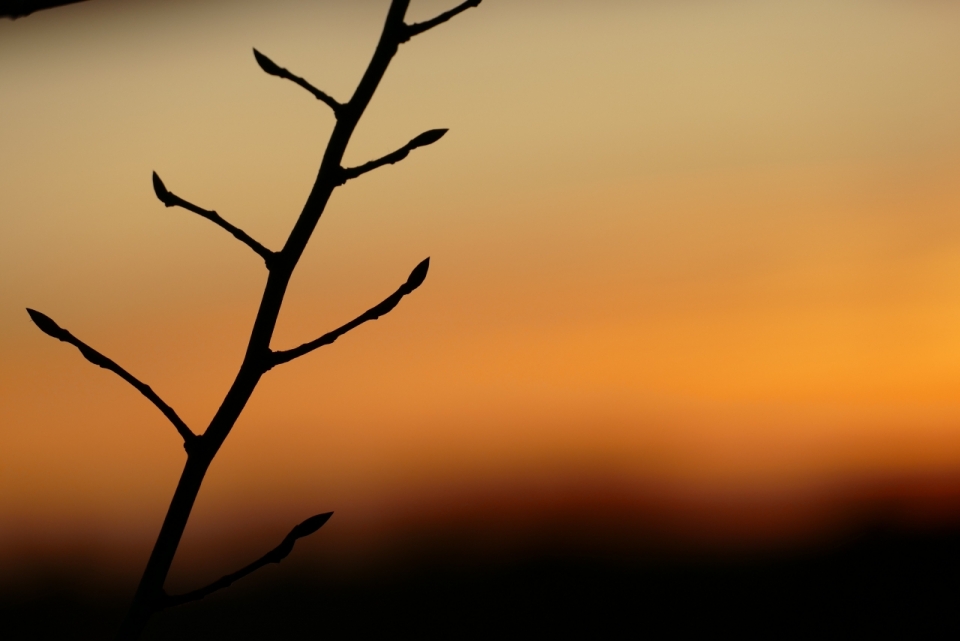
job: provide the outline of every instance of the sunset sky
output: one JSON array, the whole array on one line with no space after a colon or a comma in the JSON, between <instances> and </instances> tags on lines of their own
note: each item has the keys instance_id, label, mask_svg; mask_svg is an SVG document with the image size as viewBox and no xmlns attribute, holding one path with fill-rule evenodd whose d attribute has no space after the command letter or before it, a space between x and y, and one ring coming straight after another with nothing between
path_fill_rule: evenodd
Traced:
<instances>
[{"instance_id":1,"label":"sunset sky","mask_svg":"<svg viewBox=\"0 0 960 641\"><path fill-rule=\"evenodd\" d=\"M273 346L289 348L343 324L394 291L422 258L432 257L428 280L388 315L265 377L210 471L188 526L176 571L214 549L254 558L310 513L337 512L312 549L344 549L422 520L519 513L561 505L589 506L595 496L672 519L704 539L727 536L716 510L753 514L735 534L750 539L752 526L779 535L849 510L876 488L938 486L960 478L960 4L935 0L687 1L484 0L482 5L401 47L354 137L345 160L356 165L393 150L428 128L450 127L445 139L337 190L292 281ZM204 430L240 363L266 275L258 257L209 221L157 202L149 180L155 169L173 192L228 219L271 248L280 249L308 193L334 119L328 109L293 84L265 75L254 62L252 46L342 101L350 96L375 47L388 2L92 0L0 24L0 566L89 549L142 566L180 473L185 455L173 427L134 389L33 327L24 308L37 308L152 386L197 431ZM409 20L426 19L456 4L450 0L413 0ZM904 509L923 499L905 490Z\"/></svg>"}]
</instances>

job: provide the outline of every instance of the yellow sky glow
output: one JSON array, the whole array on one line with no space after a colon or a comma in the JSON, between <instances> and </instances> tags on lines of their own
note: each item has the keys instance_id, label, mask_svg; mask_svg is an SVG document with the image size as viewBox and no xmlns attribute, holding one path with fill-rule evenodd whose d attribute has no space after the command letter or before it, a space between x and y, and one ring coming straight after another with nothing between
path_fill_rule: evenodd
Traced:
<instances>
[{"instance_id":1,"label":"yellow sky glow","mask_svg":"<svg viewBox=\"0 0 960 641\"><path fill-rule=\"evenodd\" d=\"M386 76L346 155L357 164L392 150L427 128L450 127L443 141L348 185L335 195L289 288L274 345L292 347L352 318L394 290L421 258L433 257L427 283L389 315L266 377L209 474L187 533L186 547L259 513L285 523L319 505L368 519L386 504L418 501L437 488L498 486L519 479L610 477L629 487L657 484L695 494L816 493L873 478L957 473L960 459L960 5L938 2L560 2L488 0L443 28L405 45ZM147 381L199 432L212 415L239 364L266 275L257 257L209 222L155 201L149 175L156 169L171 190L224 216L270 247L280 247L311 185L333 117L298 87L263 75L249 53L253 45L338 98L347 98L373 49L386 3L127 2L94 0L0 25L0 556L19 549L26 535L77 523L149 546L179 473L184 454L170 425L135 392L32 327L23 308L37 308ZM436 14L450 3L413 0L413 19Z\"/></svg>"}]
</instances>

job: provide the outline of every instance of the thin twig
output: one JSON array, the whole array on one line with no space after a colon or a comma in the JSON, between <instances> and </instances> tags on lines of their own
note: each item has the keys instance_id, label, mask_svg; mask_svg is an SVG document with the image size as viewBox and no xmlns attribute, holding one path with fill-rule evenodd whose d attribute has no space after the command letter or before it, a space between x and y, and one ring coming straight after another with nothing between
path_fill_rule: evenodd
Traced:
<instances>
[{"instance_id":1,"label":"thin twig","mask_svg":"<svg viewBox=\"0 0 960 641\"><path fill-rule=\"evenodd\" d=\"M199 600L216 591L227 587L236 581L271 563L278 563L289 555L298 539L314 533L327 522L333 513L329 512L311 517L294 527L278 546L257 560L234 573L222 577L218 580L202 588L180 595L163 595L160 605L161 608L171 607L192 601Z\"/></svg>"},{"instance_id":2,"label":"thin twig","mask_svg":"<svg viewBox=\"0 0 960 641\"><path fill-rule=\"evenodd\" d=\"M102 368L112 371L130 384L155 405L174 426L183 438L186 449L198 438L172 408L159 397L150 387L139 380L113 361L87 345L69 332L59 326L49 317L35 310L27 308L28 314L37 327L46 334L59 340L75 346L88 361Z\"/></svg>"},{"instance_id":3,"label":"thin twig","mask_svg":"<svg viewBox=\"0 0 960 641\"><path fill-rule=\"evenodd\" d=\"M400 301L403 297L412 292L422 284L429 268L429 257L417 265L411 273L408 279L397 291L377 305L358 317L337 329L326 334L313 341L301 345L293 349L273 352L271 367L287 362L306 354L318 348L332 343L345 333L368 321L374 320L391 311Z\"/></svg>"},{"instance_id":4,"label":"thin twig","mask_svg":"<svg viewBox=\"0 0 960 641\"><path fill-rule=\"evenodd\" d=\"M406 42L411 38L437 26L449 20L467 9L478 6L482 0L467 0L456 7L439 15L432 19L422 22L410 25L406 25L400 42Z\"/></svg>"},{"instance_id":5,"label":"thin twig","mask_svg":"<svg viewBox=\"0 0 960 641\"><path fill-rule=\"evenodd\" d=\"M242 230L223 219L216 211L202 209L167 190L164 184L156 172L152 174L154 191L157 197L167 208L177 206L197 214L213 222L242 242L263 258L268 268L271 266L276 254L265 247Z\"/></svg>"},{"instance_id":6,"label":"thin twig","mask_svg":"<svg viewBox=\"0 0 960 641\"><path fill-rule=\"evenodd\" d=\"M291 73L285 68L280 67L269 58L254 48L253 50L256 61L263 71L270 75L273 75L291 81L305 89L309 92L317 99L328 105L333 111L336 117L340 115L343 105L324 92L318 89L304 79Z\"/></svg>"},{"instance_id":7,"label":"thin twig","mask_svg":"<svg viewBox=\"0 0 960 641\"><path fill-rule=\"evenodd\" d=\"M357 167L343 169L340 176L340 184L387 164L393 164L402 160L414 149L435 143L447 133L448 129L434 129L423 133L414 138L403 147L378 159L366 163Z\"/></svg>"}]
</instances>

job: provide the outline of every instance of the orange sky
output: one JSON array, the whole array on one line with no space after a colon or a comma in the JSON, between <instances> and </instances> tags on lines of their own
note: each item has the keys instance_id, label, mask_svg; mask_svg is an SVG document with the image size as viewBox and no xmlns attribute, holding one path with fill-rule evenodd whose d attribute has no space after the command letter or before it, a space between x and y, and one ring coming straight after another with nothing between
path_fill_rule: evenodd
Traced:
<instances>
[{"instance_id":1,"label":"orange sky","mask_svg":"<svg viewBox=\"0 0 960 641\"><path fill-rule=\"evenodd\" d=\"M405 46L391 66L346 155L356 165L392 150L427 128L450 127L443 141L348 185L335 195L291 284L274 347L291 347L345 322L392 292L422 257L433 257L427 283L389 315L266 377L209 473L186 535L185 548L222 540L240 523L275 518L278 533L312 512L334 509L346 531L359 532L385 512L486 488L575 486L581 480L696 497L821 496L880 479L957 475L960 465L960 6L943 2L551 2L486 0L481 7ZM95 540L128 542L138 559L155 534L184 459L175 432L137 392L32 327L23 308L36 307L152 385L198 432L213 413L239 363L266 274L258 258L213 224L156 202L149 183L154 169L178 195L218 212L272 248L280 247L309 189L333 117L303 90L262 74L249 51L252 45L338 98L347 98L372 53L387 3L93 1L0 23L0 516L0 559L16 555L28 537L56 546L66 528L82 528ZM441 0L413 0L411 19L424 19L450 6Z\"/></svg>"}]
</instances>

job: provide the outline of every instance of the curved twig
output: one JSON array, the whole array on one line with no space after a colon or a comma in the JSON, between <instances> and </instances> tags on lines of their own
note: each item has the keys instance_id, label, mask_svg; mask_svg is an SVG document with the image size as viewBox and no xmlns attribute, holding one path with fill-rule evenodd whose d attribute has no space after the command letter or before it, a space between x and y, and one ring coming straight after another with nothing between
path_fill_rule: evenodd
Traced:
<instances>
[{"instance_id":1,"label":"curved twig","mask_svg":"<svg viewBox=\"0 0 960 641\"><path fill-rule=\"evenodd\" d=\"M253 53L258 64L265 73L291 81L305 89L309 92L317 99L323 102L331 108L337 117L343 108L343 105L324 92L315 87L304 79L291 73L285 68L280 67L269 58L254 48Z\"/></svg>"},{"instance_id":2,"label":"curved twig","mask_svg":"<svg viewBox=\"0 0 960 641\"><path fill-rule=\"evenodd\" d=\"M435 143L447 133L448 129L432 129L417 136L401 148L382 157L353 168L343 168L340 175L340 184L383 166L387 164L393 164L407 157L412 150Z\"/></svg>"},{"instance_id":3,"label":"curved twig","mask_svg":"<svg viewBox=\"0 0 960 641\"><path fill-rule=\"evenodd\" d=\"M49 317L35 310L27 308L28 314L37 327L46 334L59 340L75 346L88 361L100 367L113 372L130 384L155 405L174 426L183 438L185 446L188 450L190 445L198 438L170 406L166 403L147 385L136 378L116 363L74 336L68 331L60 327Z\"/></svg>"},{"instance_id":4,"label":"curved twig","mask_svg":"<svg viewBox=\"0 0 960 641\"><path fill-rule=\"evenodd\" d=\"M153 185L156 196L166 207L178 206L208 219L227 231L263 258L269 269L275 257L275 253L265 247L242 230L233 225L221 217L216 211L203 209L179 197L168 190L156 172L153 172L152 177Z\"/></svg>"},{"instance_id":5,"label":"curved twig","mask_svg":"<svg viewBox=\"0 0 960 641\"><path fill-rule=\"evenodd\" d=\"M314 533L328 521L334 512L328 512L311 517L294 527L291 531L278 546L257 560L232 574L226 575L214 582L202 588L180 595L163 595L158 608L166 608L201 599L214 592L227 587L236 581L271 563L278 563L289 555L298 539Z\"/></svg>"},{"instance_id":6,"label":"curved twig","mask_svg":"<svg viewBox=\"0 0 960 641\"><path fill-rule=\"evenodd\" d=\"M392 310L400 301L403 297L412 292L422 284L429 268L429 257L417 265L411 273L407 280L397 291L377 305L358 317L342 326L314 340L289 350L273 352L270 367L285 363L304 355L318 348L332 343L345 333L368 321L376 319Z\"/></svg>"}]
</instances>

